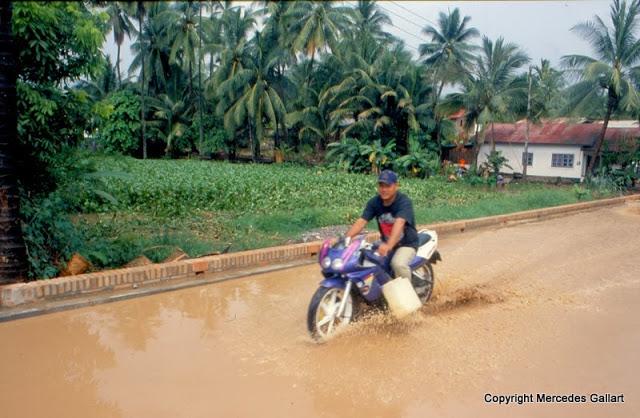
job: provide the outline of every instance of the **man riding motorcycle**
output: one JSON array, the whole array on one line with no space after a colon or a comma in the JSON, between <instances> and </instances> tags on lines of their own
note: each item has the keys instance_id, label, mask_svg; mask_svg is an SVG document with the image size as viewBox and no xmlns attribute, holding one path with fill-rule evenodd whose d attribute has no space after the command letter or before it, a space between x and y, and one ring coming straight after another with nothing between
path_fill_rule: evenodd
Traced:
<instances>
[{"instance_id":1,"label":"man riding motorcycle","mask_svg":"<svg viewBox=\"0 0 640 418\"><path fill-rule=\"evenodd\" d=\"M384 257L393 252L391 266L396 278L400 277L411 278L410 262L414 259L418 245L418 236L412 202L409 197L398 191L399 186L397 174L390 170L383 170L378 177L378 195L369 200L361 216L351 227L345 235L349 239L353 238L363 230L371 219L376 218L383 243L378 247L377 252Z\"/></svg>"}]
</instances>

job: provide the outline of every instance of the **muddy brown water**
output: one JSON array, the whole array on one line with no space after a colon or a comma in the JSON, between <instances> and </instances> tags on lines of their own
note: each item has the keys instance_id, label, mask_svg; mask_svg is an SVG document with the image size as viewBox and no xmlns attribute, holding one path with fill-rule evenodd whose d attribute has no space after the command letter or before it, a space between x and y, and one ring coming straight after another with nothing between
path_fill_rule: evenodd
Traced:
<instances>
[{"instance_id":1,"label":"muddy brown water","mask_svg":"<svg viewBox=\"0 0 640 418\"><path fill-rule=\"evenodd\" d=\"M432 301L417 315L401 323L378 313L370 316L326 344L315 344L308 338L305 323L307 305L320 279L319 268L313 265L248 278L0 324L0 415L4 417L337 417L514 417L640 417L640 362L640 205L629 205L495 230L471 232L442 239L440 245L444 261L435 267L437 284ZM624 395L624 403L494 405L483 401L486 394L506 395L519 393L574 394L608 393Z\"/></svg>"}]
</instances>

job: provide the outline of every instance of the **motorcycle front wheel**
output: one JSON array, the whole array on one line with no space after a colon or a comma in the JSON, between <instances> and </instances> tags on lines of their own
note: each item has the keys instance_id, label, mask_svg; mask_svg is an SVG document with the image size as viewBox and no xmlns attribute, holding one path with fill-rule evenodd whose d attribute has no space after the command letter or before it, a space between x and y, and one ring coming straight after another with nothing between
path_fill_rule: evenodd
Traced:
<instances>
[{"instance_id":1,"label":"motorcycle front wheel","mask_svg":"<svg viewBox=\"0 0 640 418\"><path fill-rule=\"evenodd\" d=\"M319 287L314 294L309 305L307 321L308 329L313 339L319 342L325 341L336 333L335 332L347 326L353 319L355 310L353 296L350 294L345 295L344 289ZM345 306L342 315L338 316L338 311L341 303L344 297L346 297Z\"/></svg>"}]
</instances>

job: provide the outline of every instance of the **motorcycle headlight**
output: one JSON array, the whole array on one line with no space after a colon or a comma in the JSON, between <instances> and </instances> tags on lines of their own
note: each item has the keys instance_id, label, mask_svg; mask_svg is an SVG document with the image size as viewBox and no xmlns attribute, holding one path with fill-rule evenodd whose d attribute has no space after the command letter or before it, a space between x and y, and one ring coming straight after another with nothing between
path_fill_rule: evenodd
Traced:
<instances>
[{"instance_id":1,"label":"motorcycle headlight","mask_svg":"<svg viewBox=\"0 0 640 418\"><path fill-rule=\"evenodd\" d=\"M344 263L342 259L340 258L335 258L331 263L331 268L336 271L340 271L344 267Z\"/></svg>"},{"instance_id":2,"label":"motorcycle headlight","mask_svg":"<svg viewBox=\"0 0 640 418\"><path fill-rule=\"evenodd\" d=\"M327 256L323 258L321 262L321 267L324 269L328 269L331 265L331 261L330 257Z\"/></svg>"}]
</instances>

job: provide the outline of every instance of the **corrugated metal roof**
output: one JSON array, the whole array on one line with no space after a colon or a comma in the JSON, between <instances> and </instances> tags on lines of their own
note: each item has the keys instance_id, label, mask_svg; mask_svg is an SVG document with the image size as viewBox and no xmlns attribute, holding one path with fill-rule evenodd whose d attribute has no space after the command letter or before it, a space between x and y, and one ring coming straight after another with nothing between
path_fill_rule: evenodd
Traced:
<instances>
[{"instance_id":1,"label":"corrugated metal roof","mask_svg":"<svg viewBox=\"0 0 640 418\"><path fill-rule=\"evenodd\" d=\"M456 119L458 119L464 117L466 114L466 110L463 108L461 108L461 109L447 117L451 120Z\"/></svg>"},{"instance_id":2,"label":"corrugated metal roof","mask_svg":"<svg viewBox=\"0 0 640 418\"><path fill-rule=\"evenodd\" d=\"M601 132L602 123L571 123L565 120L555 120L536 124L530 123L529 144L576 145L593 148ZM490 142L493 136L496 143L524 143L526 124L524 120L511 124L502 124L488 125L485 134L485 141ZM631 138L640 137L640 127L619 128L614 126L606 130L605 141L613 145L620 140Z\"/></svg>"}]
</instances>

